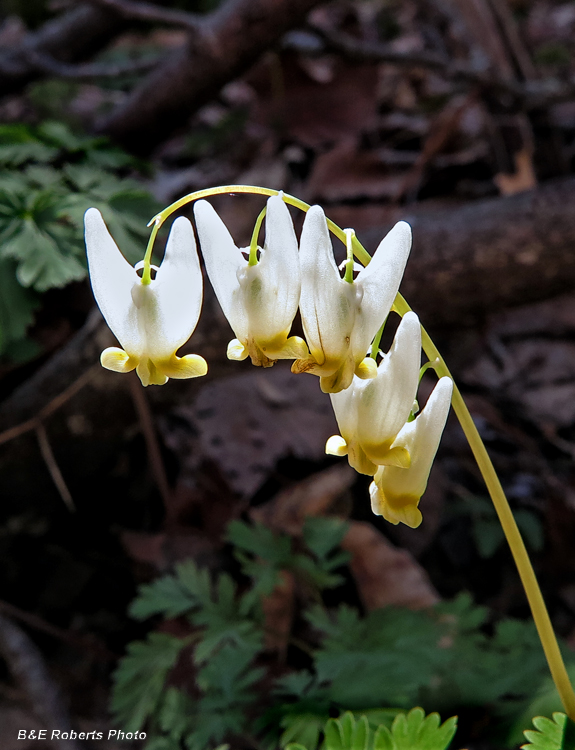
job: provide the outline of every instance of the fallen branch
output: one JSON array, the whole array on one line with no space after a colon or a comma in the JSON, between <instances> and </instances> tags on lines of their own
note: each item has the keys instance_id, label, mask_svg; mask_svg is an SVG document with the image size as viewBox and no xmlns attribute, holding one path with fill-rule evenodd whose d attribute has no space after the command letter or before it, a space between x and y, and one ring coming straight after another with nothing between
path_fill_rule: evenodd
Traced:
<instances>
[{"instance_id":1,"label":"fallen branch","mask_svg":"<svg viewBox=\"0 0 575 750\"><path fill-rule=\"evenodd\" d=\"M456 83L470 85L499 94L504 94L512 97L519 108L530 110L550 105L575 98L575 81L563 81L553 78L539 80L531 79L521 82L496 75L492 70L485 68L477 68L431 52L398 52L388 45L355 38L345 33L328 30L314 26L312 30L320 36L327 50L340 54L354 62L382 62L409 68L420 67L438 72Z\"/></svg>"},{"instance_id":2,"label":"fallen branch","mask_svg":"<svg viewBox=\"0 0 575 750\"><path fill-rule=\"evenodd\" d=\"M37 31L27 34L19 46L0 55L0 96L19 91L31 81L47 74L38 63L38 55L45 56L59 62L70 63L87 59L103 48L127 26L125 20L114 11L83 4L78 7L46 23Z\"/></svg>"},{"instance_id":3,"label":"fallen branch","mask_svg":"<svg viewBox=\"0 0 575 750\"><path fill-rule=\"evenodd\" d=\"M28 699L34 712L47 728L59 728L62 733L71 731L71 722L62 701L59 689L49 674L40 651L24 631L4 615L0 615L0 654L17 684ZM59 750L79 750L79 744L74 739L53 739L50 744Z\"/></svg>"},{"instance_id":4,"label":"fallen branch","mask_svg":"<svg viewBox=\"0 0 575 750\"><path fill-rule=\"evenodd\" d=\"M100 78L115 78L127 75L132 75L147 72L158 65L164 56L126 62L121 64L94 63L78 64L68 64L59 61L47 54L36 51L29 51L28 60L40 72L62 78L77 80L88 80Z\"/></svg>"},{"instance_id":5,"label":"fallen branch","mask_svg":"<svg viewBox=\"0 0 575 750\"><path fill-rule=\"evenodd\" d=\"M509 307L545 299L575 289L575 214L572 208L575 201L575 178L567 178L543 184L536 189L512 196L479 201L454 209L428 211L399 209L396 216L409 222L413 228L414 245L401 288L402 293L422 318L426 327L475 325L488 314ZM388 228L382 226L359 234L372 251Z\"/></svg>"},{"instance_id":6,"label":"fallen branch","mask_svg":"<svg viewBox=\"0 0 575 750\"><path fill-rule=\"evenodd\" d=\"M169 25L173 25L182 27L197 31L203 20L201 16L188 12L162 8L156 5L150 3L131 0L89 0L94 5L111 10L121 16L127 19L138 20Z\"/></svg>"},{"instance_id":7,"label":"fallen branch","mask_svg":"<svg viewBox=\"0 0 575 750\"><path fill-rule=\"evenodd\" d=\"M217 93L226 83L242 74L287 31L303 22L307 13L314 7L320 4L321 0L229 0L216 11L209 15L185 45L173 52L158 68L151 72L113 112L96 124L98 132L108 135L133 153L146 154L179 127L184 125L193 112Z\"/></svg>"}]
</instances>

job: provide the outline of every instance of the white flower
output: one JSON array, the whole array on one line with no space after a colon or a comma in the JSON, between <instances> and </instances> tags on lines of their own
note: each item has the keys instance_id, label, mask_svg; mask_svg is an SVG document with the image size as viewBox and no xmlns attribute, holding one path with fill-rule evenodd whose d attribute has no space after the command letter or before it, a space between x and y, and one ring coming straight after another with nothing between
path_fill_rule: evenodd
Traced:
<instances>
[{"instance_id":1,"label":"white flower","mask_svg":"<svg viewBox=\"0 0 575 750\"><path fill-rule=\"evenodd\" d=\"M194 207L197 229L208 275L222 309L237 338L229 343L228 354L229 359L242 360L250 356L253 364L266 367L274 364L276 360L303 357L309 354L305 342L299 337L288 337L298 307L300 294L300 273L297 241L290 215L281 195L270 197L267 203L265 241L258 264L251 265L234 242L227 228L210 204L203 200L197 202Z\"/></svg>"},{"instance_id":2,"label":"white flower","mask_svg":"<svg viewBox=\"0 0 575 750\"><path fill-rule=\"evenodd\" d=\"M348 455L349 464L362 474L374 475L379 465L397 466L407 468L410 464L410 455L403 445L393 445L400 431L406 423L412 409L418 386L421 357L421 330L418 316L413 312L408 312L403 318L396 333L392 347L378 365L376 378L363 380L355 376L350 387L342 392L329 394L342 436L331 436L326 445L326 452L336 455Z\"/></svg>"},{"instance_id":3,"label":"white flower","mask_svg":"<svg viewBox=\"0 0 575 750\"><path fill-rule=\"evenodd\" d=\"M390 311L399 287L411 246L411 228L404 222L399 222L381 242L368 266L361 270L353 283L342 279L333 257L333 250L324 213L319 206L313 206L306 213L300 244L300 262L302 274L302 287L300 305L303 326L312 357L296 361L291 368L295 372L309 372L320 376L320 384L323 392L336 393L347 388L352 382L354 373L361 378L375 377L376 366L374 360L365 357L368 348Z\"/></svg>"},{"instance_id":4,"label":"white flower","mask_svg":"<svg viewBox=\"0 0 575 750\"><path fill-rule=\"evenodd\" d=\"M99 211L91 207L85 214L85 236L90 277L95 299L107 323L123 348L111 347L102 352L101 363L105 368L120 372L128 372L135 369L143 384L164 384L170 378L187 378L206 375L208 365L202 357L192 354L179 358L175 353L189 338L197 325L202 303L202 279L192 226L188 220L182 217L174 221L168 240L164 259L151 283L145 284L136 271L124 258L110 235Z\"/></svg>"},{"instance_id":5,"label":"white flower","mask_svg":"<svg viewBox=\"0 0 575 750\"><path fill-rule=\"evenodd\" d=\"M448 377L441 377L421 414L413 421L406 424L397 437L394 446L403 446L409 453L412 459L409 468L399 468L395 466L383 466L378 469L370 488L372 510L376 515L380 515L393 524L404 523L412 528L419 526L422 520L422 515L418 507L420 499L425 491L430 471L442 434L450 407L453 385L452 380Z\"/></svg>"}]
</instances>

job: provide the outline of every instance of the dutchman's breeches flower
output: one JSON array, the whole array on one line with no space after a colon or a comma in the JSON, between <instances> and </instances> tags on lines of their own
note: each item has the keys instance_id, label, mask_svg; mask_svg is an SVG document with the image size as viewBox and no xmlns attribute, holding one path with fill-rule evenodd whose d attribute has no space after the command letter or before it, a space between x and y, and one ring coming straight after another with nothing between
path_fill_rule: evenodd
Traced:
<instances>
[{"instance_id":1,"label":"dutchman's breeches flower","mask_svg":"<svg viewBox=\"0 0 575 750\"><path fill-rule=\"evenodd\" d=\"M241 361L249 356L253 364L266 367L273 365L279 359L293 359L308 356L308 349L302 338L294 336L288 337L298 307L300 295L300 273L297 240L289 211L281 196L269 197L267 204L265 242L258 261L254 258L249 262L234 242L227 228L210 204L203 200L196 202L194 209L199 239L208 275L222 309L236 336L228 346L228 358Z\"/></svg>"},{"instance_id":2,"label":"dutchman's breeches flower","mask_svg":"<svg viewBox=\"0 0 575 750\"><path fill-rule=\"evenodd\" d=\"M401 522L413 528L420 525L422 517L418 507L419 501L425 491L430 471L441 437L449 411L454 382L448 377L441 377L421 414L413 421L406 424L398 435L392 447L402 447L408 451L411 459L409 468L400 468L396 466L382 466L377 470L370 488L372 509L375 514L381 515L388 521L394 524Z\"/></svg>"},{"instance_id":3,"label":"dutchman's breeches flower","mask_svg":"<svg viewBox=\"0 0 575 750\"><path fill-rule=\"evenodd\" d=\"M407 421L413 407L418 385L421 360L421 327L416 313L408 312L401 321L390 350L382 359L377 369L376 378L361 381L356 375L349 389L330 395L341 435L331 437L326 444L326 452L335 455L347 455L350 465L362 474L374 475L379 465L395 466L406 468L410 466L410 454L403 445L394 445L398 434Z\"/></svg>"},{"instance_id":4,"label":"dutchman's breeches flower","mask_svg":"<svg viewBox=\"0 0 575 750\"><path fill-rule=\"evenodd\" d=\"M292 366L292 372L308 372L320 376L320 385L324 392L337 393L349 387L355 375L363 379L376 377L376 365L374 360L365 356L370 344L389 313L399 287L411 246L411 230L407 223L399 222L381 242L368 266L362 269L354 281L349 272L343 280L333 258L333 250L324 213L320 206L312 206L306 214L300 242L300 262L302 274L302 286L300 304L303 326L312 357L298 359Z\"/></svg>"},{"instance_id":5,"label":"dutchman's breeches flower","mask_svg":"<svg viewBox=\"0 0 575 750\"><path fill-rule=\"evenodd\" d=\"M119 372L128 372L135 369L144 386L151 384L163 385L170 378L190 378L207 374L207 364L201 356L191 354L180 358L175 353L189 338L197 325L202 303L202 276L192 226L187 219L180 217L173 224L168 240L164 259L153 279L141 278L135 269L125 260L108 231L100 212L92 207L85 213L85 235L90 279L96 301L108 325L123 348L111 347L102 352L101 363L105 368Z\"/></svg>"}]
</instances>

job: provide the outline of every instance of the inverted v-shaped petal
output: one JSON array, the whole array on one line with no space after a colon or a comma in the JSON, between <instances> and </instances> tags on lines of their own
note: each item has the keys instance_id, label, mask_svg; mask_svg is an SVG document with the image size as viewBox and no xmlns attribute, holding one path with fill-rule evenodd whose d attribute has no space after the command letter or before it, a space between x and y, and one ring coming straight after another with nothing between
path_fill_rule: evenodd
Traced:
<instances>
[{"instance_id":1,"label":"inverted v-shaped petal","mask_svg":"<svg viewBox=\"0 0 575 750\"><path fill-rule=\"evenodd\" d=\"M224 314L228 320L236 335L241 341L246 339L248 332L248 319L241 300L238 273L247 266L247 262L240 251L236 246L232 237L224 223L210 204L203 199L195 203L194 212L200 245L204 259L208 276Z\"/></svg>"},{"instance_id":2,"label":"inverted v-shaped petal","mask_svg":"<svg viewBox=\"0 0 575 750\"><path fill-rule=\"evenodd\" d=\"M333 249L324 213L320 206L312 206L307 212L302 231L300 242L300 264L302 279L300 306L303 324L311 354L319 365L323 365L327 358L341 361L346 355L354 322L356 294L354 285L342 280L334 260Z\"/></svg>"},{"instance_id":3,"label":"inverted v-shaped petal","mask_svg":"<svg viewBox=\"0 0 575 750\"><path fill-rule=\"evenodd\" d=\"M247 304L250 321L250 333L255 338L270 339L289 329L296 314L300 298L300 274L298 244L289 210L280 195L268 198L265 222L265 241L259 263L252 269L257 271L261 284L260 296L252 315Z\"/></svg>"},{"instance_id":4,"label":"inverted v-shaped petal","mask_svg":"<svg viewBox=\"0 0 575 750\"><path fill-rule=\"evenodd\" d=\"M140 328L131 293L134 285L140 281L135 269L126 261L109 232L99 211L93 207L85 212L85 237L90 279L96 301L108 325L123 347L131 355L140 355L145 346L145 339Z\"/></svg>"},{"instance_id":5,"label":"inverted v-shaped petal","mask_svg":"<svg viewBox=\"0 0 575 750\"><path fill-rule=\"evenodd\" d=\"M392 346L379 365L376 378L358 384L360 396L358 400L358 438L368 456L377 463L376 457L378 446L390 447L409 417L417 391L421 359L421 330L418 316L413 312L408 312L403 318L396 332Z\"/></svg>"},{"instance_id":6,"label":"inverted v-shaped petal","mask_svg":"<svg viewBox=\"0 0 575 750\"><path fill-rule=\"evenodd\" d=\"M380 243L370 262L358 275L355 282L361 291L361 302L356 321L352 343L352 350L355 361L364 356L378 330L390 312L404 272L411 246L411 227L402 221L397 223Z\"/></svg>"},{"instance_id":7,"label":"inverted v-shaped petal","mask_svg":"<svg viewBox=\"0 0 575 750\"><path fill-rule=\"evenodd\" d=\"M188 340L196 326L200 313L202 301L202 277L192 225L187 218L179 217L172 226L168 239L164 259L150 287L155 299L153 314L149 316L146 327L149 356L162 359L172 356L177 349Z\"/></svg>"}]
</instances>

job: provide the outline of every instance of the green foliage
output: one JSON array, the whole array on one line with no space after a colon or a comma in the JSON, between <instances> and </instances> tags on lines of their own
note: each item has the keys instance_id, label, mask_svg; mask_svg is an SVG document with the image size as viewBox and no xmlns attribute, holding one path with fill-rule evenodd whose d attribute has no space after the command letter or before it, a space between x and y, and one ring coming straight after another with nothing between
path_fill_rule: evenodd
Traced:
<instances>
[{"instance_id":1,"label":"green foliage","mask_svg":"<svg viewBox=\"0 0 575 750\"><path fill-rule=\"evenodd\" d=\"M0 125L0 167L3 171L0 200L0 355L26 351L21 346L44 292L85 278L86 272L83 237L83 214L88 207L94 206L100 209L123 252L133 263L140 258L147 233L146 222L157 208L149 195L134 181L117 175L136 166L134 160L119 149L112 147L103 139L75 135L62 123L46 122L35 128L25 125Z\"/></svg>"},{"instance_id":2,"label":"green foliage","mask_svg":"<svg viewBox=\"0 0 575 750\"><path fill-rule=\"evenodd\" d=\"M398 712L390 726L385 723L374 726L365 714L358 717L351 712L345 712L337 719L329 719L323 728L324 738L322 750L446 750L455 734L457 723L457 717L453 717L442 724L439 716L436 712L426 716L422 708L414 708L408 713ZM315 748L316 744L290 743L285 750L303 750Z\"/></svg>"},{"instance_id":3,"label":"green foliage","mask_svg":"<svg viewBox=\"0 0 575 750\"><path fill-rule=\"evenodd\" d=\"M325 734L323 750L343 750L334 744L351 742L350 750L361 750L368 736L367 750L443 750L455 732L455 719L441 725L436 713L426 718L421 708L404 715L416 704L428 711L456 712L461 707L489 707L492 717L509 726L546 678L546 663L532 623L507 620L488 628L488 610L474 605L467 594L422 612L389 607L364 614L345 603L332 611L322 603L322 593L339 584L343 557L339 546L346 526L329 519L313 519L296 539L261 526L236 521L229 525L227 538L242 569L242 584L235 582L226 572L213 576L190 560L177 565L172 573L142 587L130 610L136 619L176 617L189 627L192 648L185 687L164 687L171 668L156 670L149 692L144 688L149 675L145 650L136 652L143 660L140 671L131 650L116 674L113 708L123 726L130 715L140 725L145 721L155 747L166 750L211 748L234 735L256 737L263 748L318 749ZM261 599L272 593L284 570L291 571L304 602L291 648L304 654L306 667L290 668L290 659L277 674L277 663L265 651L266 622ZM334 711L350 713L336 722L329 720ZM133 696L129 694L135 681L139 682Z\"/></svg>"},{"instance_id":4,"label":"green foliage","mask_svg":"<svg viewBox=\"0 0 575 750\"><path fill-rule=\"evenodd\" d=\"M128 646L128 654L124 657L114 675L115 687L112 703L112 710L126 731L134 732L140 729L150 714L157 709L162 693L166 677L169 671L175 664L184 645L185 641L166 634L152 632L144 642L134 642Z\"/></svg>"},{"instance_id":5,"label":"green foliage","mask_svg":"<svg viewBox=\"0 0 575 750\"><path fill-rule=\"evenodd\" d=\"M374 750L434 750L446 750L455 734L457 723L457 717L453 717L441 724L439 714L433 713L426 717L424 711L420 708L414 708L407 714L399 714L395 719L390 730L383 725L377 730L374 740Z\"/></svg>"},{"instance_id":6,"label":"green foliage","mask_svg":"<svg viewBox=\"0 0 575 750\"><path fill-rule=\"evenodd\" d=\"M240 521L233 521L228 528L227 540L234 545L234 553L241 565L242 572L253 581L251 596L246 599L246 603L261 596L270 594L278 582L281 571L288 570L292 572L301 580L318 591L335 587L343 581L342 576L334 572L348 561L349 554L337 549L347 530L346 524L335 518L310 518L306 520L303 530L303 551L297 551L294 538L284 535L279 535L261 524L250 525Z\"/></svg>"},{"instance_id":7,"label":"green foliage","mask_svg":"<svg viewBox=\"0 0 575 750\"><path fill-rule=\"evenodd\" d=\"M523 733L526 726L528 726L533 716L550 716L557 712L562 711L563 707L562 702L556 687L551 677L547 676L543 681L534 695L522 712L514 721L510 734L508 742L509 746L515 746L520 744L523 740ZM572 684L575 684L575 664L571 663L567 668L569 678ZM568 652L564 654L564 658L568 657Z\"/></svg>"},{"instance_id":8,"label":"green foliage","mask_svg":"<svg viewBox=\"0 0 575 750\"><path fill-rule=\"evenodd\" d=\"M575 746L575 724L564 713L555 712L552 719L540 716L533 718L533 724L537 731L527 730L524 733L528 743L521 747L533 750L572 750Z\"/></svg>"}]
</instances>

